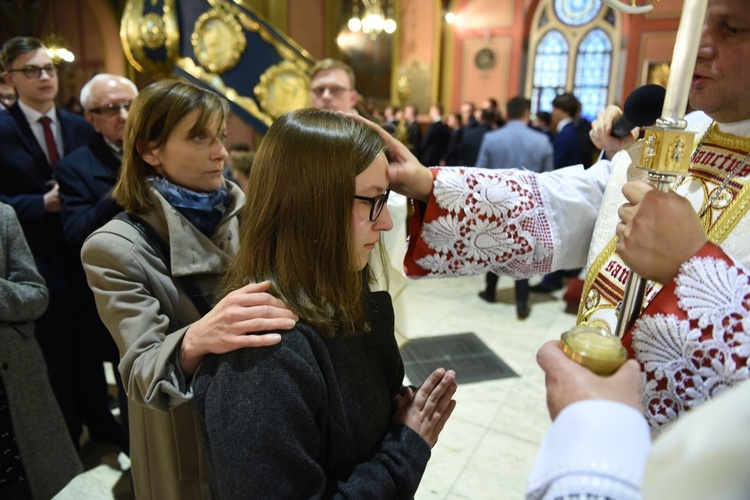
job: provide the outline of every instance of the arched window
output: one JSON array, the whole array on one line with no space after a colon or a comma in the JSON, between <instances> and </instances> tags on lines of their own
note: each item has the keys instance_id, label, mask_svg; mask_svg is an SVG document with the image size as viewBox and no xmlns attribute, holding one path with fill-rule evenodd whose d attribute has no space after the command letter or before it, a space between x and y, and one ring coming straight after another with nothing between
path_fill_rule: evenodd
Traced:
<instances>
[{"instance_id":1,"label":"arched window","mask_svg":"<svg viewBox=\"0 0 750 500\"><path fill-rule=\"evenodd\" d=\"M611 73L612 49L612 43L605 31L599 28L595 28L586 35L581 42L577 53L573 92L582 103L582 115L590 120L594 119L600 110L606 107Z\"/></svg>"},{"instance_id":2,"label":"arched window","mask_svg":"<svg viewBox=\"0 0 750 500\"><path fill-rule=\"evenodd\" d=\"M532 101L539 104L539 109L551 109L551 102L557 94L565 91L567 75L569 46L568 42L558 30L551 30L546 33L539 43L534 64L534 79L531 97Z\"/></svg>"},{"instance_id":3,"label":"arched window","mask_svg":"<svg viewBox=\"0 0 750 500\"><path fill-rule=\"evenodd\" d=\"M592 121L601 109L613 102L616 89L616 79L613 68L618 68L620 39L619 30L619 14L599 0L540 0L532 22L529 47L530 61L527 77L527 93L532 99L532 113L540 110L551 111L551 102L555 95L567 91L572 91L582 103L582 116Z\"/></svg>"}]
</instances>

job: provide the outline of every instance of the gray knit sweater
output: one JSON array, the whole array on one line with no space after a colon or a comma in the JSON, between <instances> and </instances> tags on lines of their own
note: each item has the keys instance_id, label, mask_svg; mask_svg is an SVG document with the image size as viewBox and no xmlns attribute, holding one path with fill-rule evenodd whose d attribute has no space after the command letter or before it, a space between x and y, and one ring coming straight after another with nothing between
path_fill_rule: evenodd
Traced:
<instances>
[{"instance_id":1,"label":"gray knit sweater","mask_svg":"<svg viewBox=\"0 0 750 500\"><path fill-rule=\"evenodd\" d=\"M195 396L193 404L201 426L212 472L214 493L219 499L282 498L294 499L315 498L392 499L413 497L430 455L430 449L424 440L410 428L392 423L391 399L402 388L403 366L394 336L392 303L387 292L375 292L369 296L367 314L372 331L359 335L325 340L309 325L299 322L293 330L283 334L281 343L271 347L241 350L205 359L194 381Z\"/></svg>"}]
</instances>

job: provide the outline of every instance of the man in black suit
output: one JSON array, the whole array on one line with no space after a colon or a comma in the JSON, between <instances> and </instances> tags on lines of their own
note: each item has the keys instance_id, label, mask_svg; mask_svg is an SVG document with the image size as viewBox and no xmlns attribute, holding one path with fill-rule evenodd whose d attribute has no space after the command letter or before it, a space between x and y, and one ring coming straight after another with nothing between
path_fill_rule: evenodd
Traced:
<instances>
[{"instance_id":1,"label":"man in black suit","mask_svg":"<svg viewBox=\"0 0 750 500\"><path fill-rule=\"evenodd\" d=\"M84 241L91 233L102 226L123 209L108 196L117 180L121 165L125 123L130 105L138 93L136 85L125 77L109 74L97 74L82 87L80 98L86 120L94 127L96 132L88 143L62 159L54 170L60 187L61 213L64 234L73 256L79 256ZM92 347L92 356L111 362L116 369L119 363L119 353L111 336L99 318L93 295L87 286L83 291L82 304L88 338L87 345ZM128 424L127 399L120 376L116 375L123 438L117 440L127 452L127 434Z\"/></svg>"},{"instance_id":2,"label":"man in black suit","mask_svg":"<svg viewBox=\"0 0 750 500\"><path fill-rule=\"evenodd\" d=\"M428 166L437 166L444 155L450 141L451 130L442 120L443 109L441 104L436 103L431 106L429 110L429 115L432 121L426 130L420 146L420 160L423 165Z\"/></svg>"},{"instance_id":3,"label":"man in black suit","mask_svg":"<svg viewBox=\"0 0 750 500\"><path fill-rule=\"evenodd\" d=\"M88 348L80 342L81 293L85 284L78 273L79 265L66 247L60 216L61 201L53 173L57 162L69 152L87 143L93 133L92 126L81 117L56 108L54 102L58 89L57 69L40 40L32 37L14 37L4 44L0 58L5 82L15 88L19 101L0 115L0 200L14 207L39 270L45 280L50 293L49 307L36 324L36 336L45 357L51 384L74 444L78 446L84 420L93 434L98 423L105 422L111 427L117 425L106 406L106 394L97 394L92 384L101 389L102 363L86 355Z\"/></svg>"},{"instance_id":4,"label":"man in black suit","mask_svg":"<svg viewBox=\"0 0 750 500\"><path fill-rule=\"evenodd\" d=\"M422 139L420 126L417 120L418 108L413 105L407 105L404 109L404 120L406 125L407 137L406 145L413 154L418 157L420 156L420 146Z\"/></svg>"},{"instance_id":5,"label":"man in black suit","mask_svg":"<svg viewBox=\"0 0 750 500\"><path fill-rule=\"evenodd\" d=\"M496 119L495 113L490 109L483 109L481 112L481 119L478 125L470 129L465 129L460 150L460 165L465 166L475 166L477 161L478 154L485 134L493 130L493 126Z\"/></svg>"}]
</instances>

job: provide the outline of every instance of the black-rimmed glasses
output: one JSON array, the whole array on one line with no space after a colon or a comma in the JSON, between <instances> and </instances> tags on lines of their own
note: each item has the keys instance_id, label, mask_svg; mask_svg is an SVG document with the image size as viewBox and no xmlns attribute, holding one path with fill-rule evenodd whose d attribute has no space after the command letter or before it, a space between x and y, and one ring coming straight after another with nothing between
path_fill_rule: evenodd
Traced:
<instances>
[{"instance_id":1,"label":"black-rimmed glasses","mask_svg":"<svg viewBox=\"0 0 750 500\"><path fill-rule=\"evenodd\" d=\"M131 101L126 101L120 104L110 103L100 107L96 108L89 109L88 111L95 114L102 115L108 117L112 117L120 114L121 110L124 109L129 111L131 105Z\"/></svg>"},{"instance_id":2,"label":"black-rimmed glasses","mask_svg":"<svg viewBox=\"0 0 750 500\"><path fill-rule=\"evenodd\" d=\"M369 220L374 223L380 215L383 209L387 203L391 189L387 189L385 193L374 197L369 197L359 196L355 195L355 199L365 201L370 204L370 209Z\"/></svg>"},{"instance_id":3,"label":"black-rimmed glasses","mask_svg":"<svg viewBox=\"0 0 750 500\"><path fill-rule=\"evenodd\" d=\"M322 97L327 90L331 96L336 97L340 96L344 92L353 90L348 88L334 86L332 87L316 87L311 89L311 92L318 97Z\"/></svg>"},{"instance_id":4,"label":"black-rimmed glasses","mask_svg":"<svg viewBox=\"0 0 750 500\"><path fill-rule=\"evenodd\" d=\"M33 65L29 65L22 68L14 69L10 69L6 71L9 73L18 72L22 72L27 79L33 80L40 79L43 71L51 78L55 77L57 72L57 67L53 64L48 64L41 67Z\"/></svg>"}]
</instances>

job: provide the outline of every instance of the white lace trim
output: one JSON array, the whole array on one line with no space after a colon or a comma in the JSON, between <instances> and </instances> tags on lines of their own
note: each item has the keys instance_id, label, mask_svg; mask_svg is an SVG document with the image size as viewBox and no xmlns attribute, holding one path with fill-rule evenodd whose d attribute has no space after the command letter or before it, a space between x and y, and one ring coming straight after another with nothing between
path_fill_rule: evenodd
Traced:
<instances>
[{"instance_id":1,"label":"white lace trim","mask_svg":"<svg viewBox=\"0 0 750 500\"><path fill-rule=\"evenodd\" d=\"M551 268L554 243L550 226L551 217L541 201L541 196L536 177L528 172L513 170L496 171L445 169L438 172L433 191L438 206L448 212L423 225L422 240L435 252L416 261L419 265L432 273L444 275L477 275L491 269L501 274L519 278L546 272Z\"/></svg>"},{"instance_id":2,"label":"white lace trim","mask_svg":"<svg viewBox=\"0 0 750 500\"><path fill-rule=\"evenodd\" d=\"M644 367L647 379L642 395L642 401L646 415L653 429L676 419L681 413L714 397L726 389L750 377L747 361L750 356L750 288L747 270L740 265L731 265L722 260L704 257L696 257L683 264L676 280L676 294L679 308L686 312L688 319L681 319L673 315L644 315L637 321L633 336L633 348L637 358Z\"/></svg>"}]
</instances>

